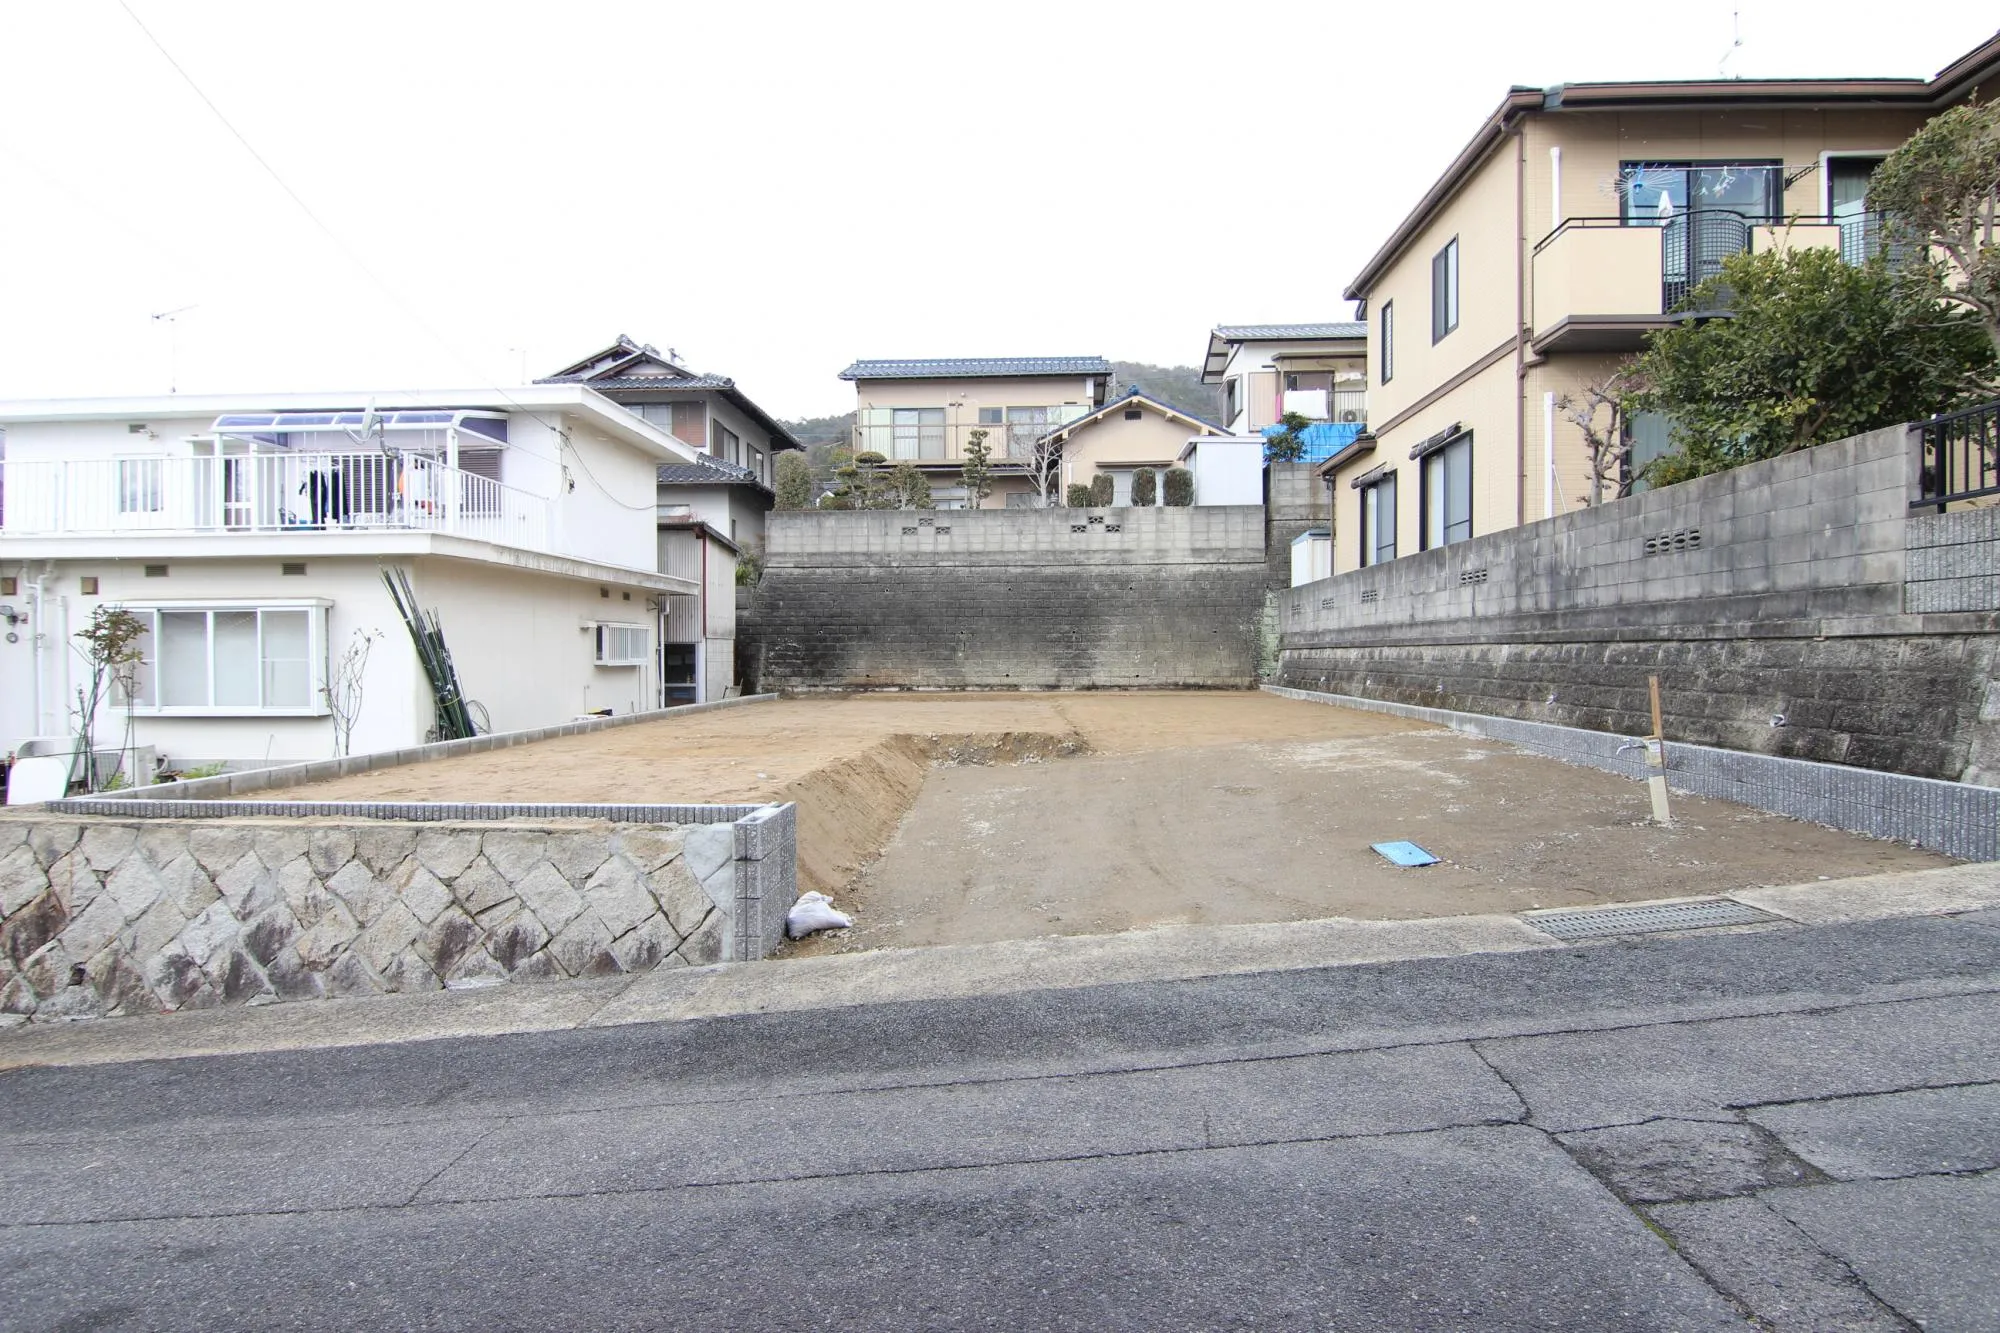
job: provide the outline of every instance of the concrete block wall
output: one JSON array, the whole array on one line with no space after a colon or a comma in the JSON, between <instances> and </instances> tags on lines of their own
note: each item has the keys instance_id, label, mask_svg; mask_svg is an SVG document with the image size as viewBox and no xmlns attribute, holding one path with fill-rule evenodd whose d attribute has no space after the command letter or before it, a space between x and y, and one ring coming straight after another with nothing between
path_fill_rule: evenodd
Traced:
<instances>
[{"instance_id":1,"label":"concrete block wall","mask_svg":"<svg viewBox=\"0 0 2000 1333\"><path fill-rule=\"evenodd\" d=\"M1267 585L1273 589L1288 588L1291 582L1291 547L1294 540L1308 530L1327 527L1330 523L1326 488L1314 474L1314 464L1291 462L1274 462L1266 465L1266 535Z\"/></svg>"},{"instance_id":2,"label":"concrete block wall","mask_svg":"<svg viewBox=\"0 0 2000 1333\"><path fill-rule=\"evenodd\" d=\"M1256 632L1265 579L1264 510L1256 505L1181 508L773 513L764 575L739 624L739 650L759 689L944 688L1248 687L1255 683Z\"/></svg>"},{"instance_id":3,"label":"concrete block wall","mask_svg":"<svg viewBox=\"0 0 2000 1333\"><path fill-rule=\"evenodd\" d=\"M1992 688L2000 630L2000 573L1988 573L1996 530L1984 511L1911 519L1909 506L1916 441L1900 426L1327 579L1281 594L1281 686L1628 734L1650 731L1647 676L1661 677L1668 736L1685 742L1953 780L1980 780L2000 766L2000 693Z\"/></svg>"},{"instance_id":4,"label":"concrete block wall","mask_svg":"<svg viewBox=\"0 0 2000 1333\"><path fill-rule=\"evenodd\" d=\"M420 990L463 984L598 976L761 957L776 945L795 894L794 806L571 807L78 800L45 814L0 817L0 1013L41 1017L90 1017Z\"/></svg>"}]
</instances>

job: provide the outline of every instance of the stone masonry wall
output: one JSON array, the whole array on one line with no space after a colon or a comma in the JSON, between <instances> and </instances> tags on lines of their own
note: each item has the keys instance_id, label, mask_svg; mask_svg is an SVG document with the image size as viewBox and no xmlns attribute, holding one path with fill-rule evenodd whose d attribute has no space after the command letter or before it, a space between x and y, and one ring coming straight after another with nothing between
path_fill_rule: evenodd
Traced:
<instances>
[{"instance_id":1,"label":"stone masonry wall","mask_svg":"<svg viewBox=\"0 0 2000 1333\"><path fill-rule=\"evenodd\" d=\"M1255 505L1181 508L772 513L763 578L737 626L745 674L761 689L944 688L1252 687L1256 681L1256 636L1265 580L1264 511Z\"/></svg>"},{"instance_id":2,"label":"stone masonry wall","mask_svg":"<svg viewBox=\"0 0 2000 1333\"><path fill-rule=\"evenodd\" d=\"M1667 733L1672 740L1954 780L2000 778L2000 614L1993 510L1910 517L1915 441L1896 427L1312 583L1282 594L1279 683L1287 687L1628 734L1650 731L1647 676L1661 677Z\"/></svg>"},{"instance_id":3,"label":"stone masonry wall","mask_svg":"<svg viewBox=\"0 0 2000 1333\"><path fill-rule=\"evenodd\" d=\"M760 956L776 944L792 899L792 806L763 807L734 822L677 825L522 819L398 822L362 819L109 817L63 813L0 818L0 1013L49 1017L100 1016L432 989L454 984L599 976Z\"/></svg>"}]
</instances>

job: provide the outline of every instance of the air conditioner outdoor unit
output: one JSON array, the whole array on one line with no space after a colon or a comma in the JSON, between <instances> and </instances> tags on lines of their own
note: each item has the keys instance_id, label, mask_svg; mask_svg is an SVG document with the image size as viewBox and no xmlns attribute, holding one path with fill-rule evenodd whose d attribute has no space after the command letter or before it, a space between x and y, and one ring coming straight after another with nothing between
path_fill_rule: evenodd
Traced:
<instances>
[{"instance_id":1,"label":"air conditioner outdoor unit","mask_svg":"<svg viewBox=\"0 0 2000 1333\"><path fill-rule=\"evenodd\" d=\"M641 625L600 624L595 627L595 665L611 667L643 665L646 656L648 635L646 627Z\"/></svg>"}]
</instances>

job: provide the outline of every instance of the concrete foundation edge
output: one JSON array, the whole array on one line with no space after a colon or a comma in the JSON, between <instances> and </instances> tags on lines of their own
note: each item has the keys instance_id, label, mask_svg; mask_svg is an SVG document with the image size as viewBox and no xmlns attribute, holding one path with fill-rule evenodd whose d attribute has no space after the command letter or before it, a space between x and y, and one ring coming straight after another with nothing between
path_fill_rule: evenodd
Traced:
<instances>
[{"instance_id":1,"label":"concrete foundation edge","mask_svg":"<svg viewBox=\"0 0 2000 1333\"><path fill-rule=\"evenodd\" d=\"M1950 856L1973 861L2000 861L2000 789L1669 741L1666 747L1670 788L1692 795L1720 799L1860 834L1915 844ZM1270 685L1262 689L1281 697L1406 717L1516 746L1523 750L1641 780L1647 775L1640 752L1618 750L1632 739L1618 734Z\"/></svg>"}]
</instances>

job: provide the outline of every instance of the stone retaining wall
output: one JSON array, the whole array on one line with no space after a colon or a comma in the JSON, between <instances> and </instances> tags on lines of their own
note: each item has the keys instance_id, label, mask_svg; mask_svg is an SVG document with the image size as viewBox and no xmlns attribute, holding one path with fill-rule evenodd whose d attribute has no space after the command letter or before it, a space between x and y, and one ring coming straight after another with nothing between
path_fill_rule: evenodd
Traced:
<instances>
[{"instance_id":1,"label":"stone retaining wall","mask_svg":"<svg viewBox=\"0 0 2000 1333\"><path fill-rule=\"evenodd\" d=\"M364 803L144 802L81 800L57 803L44 815L0 818L0 1013L49 1017L101 1016L443 988L489 982L587 977L763 957L779 941L795 892L794 806L557 807L377 806Z\"/></svg>"}]
</instances>

